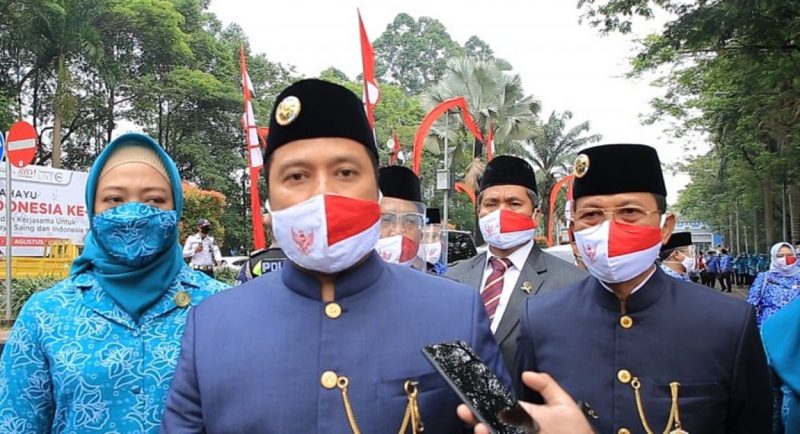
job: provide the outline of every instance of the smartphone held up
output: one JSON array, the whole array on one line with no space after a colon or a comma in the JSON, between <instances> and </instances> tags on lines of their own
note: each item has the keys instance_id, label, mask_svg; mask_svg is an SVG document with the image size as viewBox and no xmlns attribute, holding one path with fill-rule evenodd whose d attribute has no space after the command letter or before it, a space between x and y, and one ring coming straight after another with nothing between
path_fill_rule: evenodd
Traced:
<instances>
[{"instance_id":1,"label":"smartphone held up","mask_svg":"<svg viewBox=\"0 0 800 434\"><path fill-rule=\"evenodd\" d=\"M479 421L489 426L493 433L502 434L526 434L538 432L537 424L520 405L515 397L482 360L475 353L463 340L426 346L422 349L423 354L463 402L468 406Z\"/></svg>"}]
</instances>

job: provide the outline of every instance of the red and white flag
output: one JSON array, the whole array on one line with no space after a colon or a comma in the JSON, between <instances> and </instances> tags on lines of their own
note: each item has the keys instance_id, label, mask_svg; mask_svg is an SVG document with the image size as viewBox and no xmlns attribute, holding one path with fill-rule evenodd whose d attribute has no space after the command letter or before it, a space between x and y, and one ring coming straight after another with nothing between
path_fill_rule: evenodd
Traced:
<instances>
[{"instance_id":1,"label":"red and white flag","mask_svg":"<svg viewBox=\"0 0 800 434\"><path fill-rule=\"evenodd\" d=\"M394 165L398 164L399 154L401 151L401 144L399 138L396 133L396 131L393 131L393 146L389 160L389 165Z\"/></svg>"},{"instance_id":2,"label":"red and white flag","mask_svg":"<svg viewBox=\"0 0 800 434\"><path fill-rule=\"evenodd\" d=\"M258 189L260 169L263 165L263 156L259 141L258 129L255 118L251 97L254 96L253 86L247 71L245 54L243 44L240 51L241 70L244 102L244 113L242 119L247 145L246 149L250 178L250 189L251 209L254 243L255 249L262 249L266 247L266 241L264 235L263 218L261 207L260 193Z\"/></svg>"},{"instance_id":3,"label":"red and white flag","mask_svg":"<svg viewBox=\"0 0 800 434\"><path fill-rule=\"evenodd\" d=\"M380 100L380 90L375 77L375 64L374 53L370 42L364 27L360 12L358 12L362 58L362 62L364 83L364 103L370 125L374 130L374 109Z\"/></svg>"}]
</instances>

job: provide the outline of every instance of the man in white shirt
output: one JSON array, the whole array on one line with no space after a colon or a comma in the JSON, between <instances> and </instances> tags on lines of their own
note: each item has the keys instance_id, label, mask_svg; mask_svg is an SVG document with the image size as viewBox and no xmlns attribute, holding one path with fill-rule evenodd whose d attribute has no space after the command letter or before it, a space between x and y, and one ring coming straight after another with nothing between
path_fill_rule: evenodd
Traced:
<instances>
[{"instance_id":1,"label":"man in white shirt","mask_svg":"<svg viewBox=\"0 0 800 434\"><path fill-rule=\"evenodd\" d=\"M189 266L214 278L214 267L221 262L221 256L219 248L213 236L210 235L211 225L210 221L206 219L200 219L197 224L198 232L188 237L184 245L183 252L183 256L190 260Z\"/></svg>"},{"instance_id":2,"label":"man in white shirt","mask_svg":"<svg viewBox=\"0 0 800 434\"><path fill-rule=\"evenodd\" d=\"M504 359L509 369L513 366L519 323L520 310L526 298L558 289L587 276L585 272L567 262L545 253L535 245L534 238L539 215L537 189L534 172L530 164L520 158L509 156L497 156L487 166L480 186L477 204L481 233L489 246L488 251L455 266L446 275L479 290L491 322L491 329L501 347Z\"/></svg>"}]
</instances>

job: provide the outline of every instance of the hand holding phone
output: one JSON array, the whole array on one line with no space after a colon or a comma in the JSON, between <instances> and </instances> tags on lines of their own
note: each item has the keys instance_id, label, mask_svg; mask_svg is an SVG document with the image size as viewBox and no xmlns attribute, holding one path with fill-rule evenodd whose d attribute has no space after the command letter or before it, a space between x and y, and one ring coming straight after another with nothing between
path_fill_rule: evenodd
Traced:
<instances>
[{"instance_id":1,"label":"hand holding phone","mask_svg":"<svg viewBox=\"0 0 800 434\"><path fill-rule=\"evenodd\" d=\"M463 402L467 405L478 420L491 428L494 434L524 434L538 431L537 424L520 405L518 401L493 372L480 359L464 341L455 341L423 347L422 353ZM514 421L515 425L511 425L501 422L500 413L503 413L502 421Z\"/></svg>"}]
</instances>

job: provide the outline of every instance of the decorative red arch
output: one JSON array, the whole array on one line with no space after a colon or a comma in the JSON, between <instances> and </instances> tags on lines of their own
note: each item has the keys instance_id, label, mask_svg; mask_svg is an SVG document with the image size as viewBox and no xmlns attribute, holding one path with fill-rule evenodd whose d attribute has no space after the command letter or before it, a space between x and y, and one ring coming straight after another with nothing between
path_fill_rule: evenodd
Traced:
<instances>
[{"instance_id":1,"label":"decorative red arch","mask_svg":"<svg viewBox=\"0 0 800 434\"><path fill-rule=\"evenodd\" d=\"M474 206L476 205L476 196L474 190L464 183L460 182L455 182L455 191L467 194Z\"/></svg>"},{"instance_id":2,"label":"decorative red arch","mask_svg":"<svg viewBox=\"0 0 800 434\"><path fill-rule=\"evenodd\" d=\"M567 201L572 201L572 183L574 179L574 175L570 175L561 179L552 187L550 195L550 202L548 223L547 246L550 247L554 244L553 240L555 205L558 195L562 188L567 187Z\"/></svg>"},{"instance_id":3,"label":"decorative red arch","mask_svg":"<svg viewBox=\"0 0 800 434\"><path fill-rule=\"evenodd\" d=\"M413 150L413 164L412 168L415 174L419 175L421 166L421 160L424 142L430 128L437 119L451 108L458 108L460 112L465 125L476 139L477 138L481 143L485 142L483 136L469 112L467 108L466 98L462 97L456 97L444 101L429 111L423 119L415 135Z\"/></svg>"}]
</instances>

